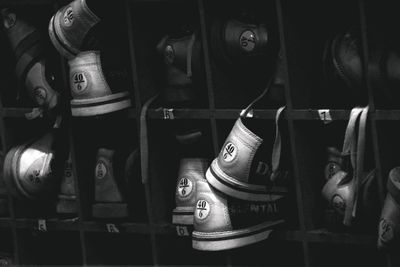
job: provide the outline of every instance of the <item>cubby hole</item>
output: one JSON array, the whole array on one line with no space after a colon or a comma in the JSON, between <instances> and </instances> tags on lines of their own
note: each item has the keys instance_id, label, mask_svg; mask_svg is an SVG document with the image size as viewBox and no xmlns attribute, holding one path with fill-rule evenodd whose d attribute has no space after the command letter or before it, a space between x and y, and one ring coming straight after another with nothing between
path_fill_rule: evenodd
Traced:
<instances>
[{"instance_id":1,"label":"cubby hole","mask_svg":"<svg viewBox=\"0 0 400 267\"><path fill-rule=\"evenodd\" d=\"M27 229L19 229L17 233L18 236L20 264L25 265L83 265L82 254L82 249L80 245L80 239L79 232L61 232L57 231L45 232L41 232L37 230Z\"/></svg>"},{"instance_id":2,"label":"cubby hole","mask_svg":"<svg viewBox=\"0 0 400 267\"><path fill-rule=\"evenodd\" d=\"M297 2L281 0L283 16L284 33L289 75L291 100L294 109L313 108L325 108L340 109L349 108L356 105L365 105L368 101L368 93L364 82L361 68L363 60L359 6L357 1L324 1L323 3L318 1ZM344 51L340 53L340 58L338 51Z\"/></svg>"},{"instance_id":3,"label":"cubby hole","mask_svg":"<svg viewBox=\"0 0 400 267\"><path fill-rule=\"evenodd\" d=\"M269 82L273 77L276 70L280 45L276 9L274 1L238 1L234 2L228 1L205 1L206 24L214 92L216 108L244 108L254 99L263 92ZM285 103L283 81L279 85L271 87L263 103L259 108L268 108L280 106Z\"/></svg>"},{"instance_id":4,"label":"cubby hole","mask_svg":"<svg viewBox=\"0 0 400 267\"><path fill-rule=\"evenodd\" d=\"M332 179L340 179L335 174L341 170L348 173L352 173L350 158L341 156L347 121L334 121L328 124L324 124L319 121L294 121L295 138L300 179L300 185L303 196L303 210L307 228L325 228L333 232L367 233L372 234L376 232L376 224L378 219L379 205L378 175L372 171L375 167L375 162L371 132L369 122L367 125L363 177L359 200L357 217L354 219L351 227L343 226L343 216L333 208L334 204L342 202L337 202L335 198L340 190L345 186L346 182L340 185L330 184L334 188L324 186ZM323 193L323 190L334 193L325 194L327 197L332 195L332 200L328 201ZM334 153L328 153L328 148L335 148L338 150ZM371 177L371 183L366 183L365 177ZM335 165L328 165L328 162L335 162ZM334 190L336 185L338 191ZM368 212L365 212L366 205ZM330 158L329 155L335 155Z\"/></svg>"},{"instance_id":5,"label":"cubby hole","mask_svg":"<svg viewBox=\"0 0 400 267\"><path fill-rule=\"evenodd\" d=\"M378 251L375 246L371 245L351 244L341 244L319 243L310 243L309 248L309 252L310 256L311 266L327 266L325 267L342 266L346 267L349 266L388 266L386 262L385 255L384 253Z\"/></svg>"},{"instance_id":6,"label":"cubby hole","mask_svg":"<svg viewBox=\"0 0 400 267\"><path fill-rule=\"evenodd\" d=\"M269 181L272 168L272 154L275 137L275 133L276 129L274 120L267 120L252 118L240 119L248 129L259 137L263 139L262 145L258 149L254 158L257 158L259 162L263 162L267 167L267 171L257 175L257 177L261 177L265 178L265 183L272 186L272 192L275 185L278 188L283 188L288 192L283 194L284 198L278 208L285 222L284 228L294 230L299 228L298 212L295 183L293 172L292 160L290 146L289 134L286 120L280 120L279 125L282 143L282 148L279 169L283 175L280 179L284 176L285 178L273 184L270 180ZM218 139L220 146L220 152L224 148L227 139L237 120L218 120L217 123ZM258 169L253 167L261 163L253 162L251 168L254 168L254 172L251 172L255 177Z\"/></svg>"},{"instance_id":7,"label":"cubby hole","mask_svg":"<svg viewBox=\"0 0 400 267\"><path fill-rule=\"evenodd\" d=\"M9 217L10 213L9 206L10 208L9 201L9 197L3 175L4 166L4 159L6 151L2 150L3 145L0 141L0 218Z\"/></svg>"},{"instance_id":8,"label":"cubby hole","mask_svg":"<svg viewBox=\"0 0 400 267\"><path fill-rule=\"evenodd\" d=\"M101 210L108 207L121 208L119 215L113 218L105 215L104 219L112 219L126 221L143 222L147 221L144 187L141 182L139 149L137 132L135 120L131 119L126 111L120 111L92 117L72 118L72 129L77 176L82 212L85 220L92 219L102 219L103 215L95 213L94 209ZM97 197L96 201L96 191L98 192Z\"/></svg>"},{"instance_id":9,"label":"cubby hole","mask_svg":"<svg viewBox=\"0 0 400 267\"><path fill-rule=\"evenodd\" d=\"M6 128L5 133L5 137L7 144L5 156L9 154L9 159L14 158L18 164L13 166L8 163L3 167L9 170L3 177L8 191L11 187L16 191L16 195L8 192L13 195L13 205L14 213L17 218L48 218L61 217L56 212L57 194L59 191L59 183L62 173L61 163L63 165L66 155L68 149L66 145L68 143L64 126L57 130L53 129L54 120L44 119L28 120L21 118L5 118L4 123ZM19 169L14 169L21 166L20 158L12 155L16 155L16 151L12 152L11 150L19 147L22 151L26 151L27 147L41 140L44 141L38 149L43 148L54 150L54 160L52 164L53 179L51 185L47 184L42 194L36 196L34 200L24 196L21 192L15 185L15 178L20 181L24 180L26 188L30 190L35 190L40 188L26 182L26 178L23 174L19 174L17 179L12 173L14 172L19 173ZM54 138L52 143L50 136Z\"/></svg>"},{"instance_id":10,"label":"cubby hole","mask_svg":"<svg viewBox=\"0 0 400 267\"><path fill-rule=\"evenodd\" d=\"M176 207L175 202L175 194L178 181L178 175L181 162L182 159L203 159L211 162L213 155L213 150L211 132L209 120L194 120L154 120L148 121L149 149L149 185L151 197L151 201L152 215L155 222L160 223L172 223L172 210Z\"/></svg>"},{"instance_id":11,"label":"cubby hole","mask_svg":"<svg viewBox=\"0 0 400 267\"><path fill-rule=\"evenodd\" d=\"M175 236L162 236L160 235L156 237L157 239L157 244L159 251L159 264L164 265L170 265L193 266L193 265L200 266L227 266L227 257L228 253L225 251L204 251L196 250L192 248L192 240L190 236L185 237ZM171 246L172 243L175 246Z\"/></svg>"},{"instance_id":12,"label":"cubby hole","mask_svg":"<svg viewBox=\"0 0 400 267\"><path fill-rule=\"evenodd\" d=\"M377 122L376 120L378 141L379 153L381 158L382 178L382 190L386 193L387 180L389 176L390 171L394 168L400 166L400 161L398 155L398 150L400 147L400 141L398 137L400 133L400 128L396 120L392 121L384 121L378 120Z\"/></svg>"},{"instance_id":13,"label":"cubby hole","mask_svg":"<svg viewBox=\"0 0 400 267\"><path fill-rule=\"evenodd\" d=\"M12 5L8 6L4 4L0 4L0 9L8 8L14 14L16 14L16 19L23 21L37 29L40 35L41 45L44 51L42 56L45 60L46 79L51 87L56 91L63 94L64 89L62 85L62 80L59 57L58 53L51 43L48 32L48 25L54 11L52 5L37 5L27 2L23 6L17 5ZM17 62L13 47L12 47L2 20L2 28L0 31L0 42L1 56L2 60L0 66L0 78L2 85L2 91L1 91L3 106L8 107L33 107L37 106L27 90L25 85L25 81L17 78L16 69Z\"/></svg>"},{"instance_id":14,"label":"cubby hole","mask_svg":"<svg viewBox=\"0 0 400 267\"><path fill-rule=\"evenodd\" d=\"M398 100L400 95L398 89L400 83L399 79L400 49L399 51L400 38L394 32L398 31L400 20L396 13L396 1L386 1L384 6L377 1L369 1L364 4L366 8L366 13L367 33L369 58L368 67L369 67L368 80L372 88L376 107L378 109L400 109L400 103Z\"/></svg>"},{"instance_id":15,"label":"cubby hole","mask_svg":"<svg viewBox=\"0 0 400 267\"><path fill-rule=\"evenodd\" d=\"M126 233L122 234L114 233L85 233L86 255L86 265L115 265L146 266L153 265L152 252L151 254L152 249L149 236L147 235L141 235Z\"/></svg>"},{"instance_id":16,"label":"cubby hole","mask_svg":"<svg viewBox=\"0 0 400 267\"><path fill-rule=\"evenodd\" d=\"M231 262L232 266L269 266L273 267L296 266L304 266L304 262L301 243L297 242L283 241L277 240L272 237L271 238L248 246L234 249L228 252L231 256Z\"/></svg>"},{"instance_id":17,"label":"cubby hole","mask_svg":"<svg viewBox=\"0 0 400 267\"><path fill-rule=\"evenodd\" d=\"M2 242L0 244L0 264L7 266L5 263L8 263L10 266L14 261L14 255L13 242L12 234L10 229L0 229L0 234Z\"/></svg>"},{"instance_id":18,"label":"cubby hole","mask_svg":"<svg viewBox=\"0 0 400 267\"><path fill-rule=\"evenodd\" d=\"M133 27L133 35L140 38L134 38L136 64L140 87L140 92L142 100L146 99L150 96L159 93L162 106L172 108L204 108L208 106L208 96L205 82L202 43L202 38L200 33L199 18L196 1L171 1L137 2L130 5ZM192 47L189 40L191 33L195 33L195 40ZM167 41L164 45L164 37ZM192 74L190 78L190 70Z\"/></svg>"}]
</instances>

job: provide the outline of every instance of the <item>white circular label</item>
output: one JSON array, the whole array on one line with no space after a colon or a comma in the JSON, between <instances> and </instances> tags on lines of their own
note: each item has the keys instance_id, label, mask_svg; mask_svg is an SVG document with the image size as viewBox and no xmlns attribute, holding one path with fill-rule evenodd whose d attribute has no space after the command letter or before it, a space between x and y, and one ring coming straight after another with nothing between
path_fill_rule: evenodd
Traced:
<instances>
[{"instance_id":1,"label":"white circular label","mask_svg":"<svg viewBox=\"0 0 400 267\"><path fill-rule=\"evenodd\" d=\"M331 162L327 164L325 168L325 179L328 180L334 176L337 172L341 170L341 168L337 163Z\"/></svg>"},{"instance_id":2,"label":"white circular label","mask_svg":"<svg viewBox=\"0 0 400 267\"><path fill-rule=\"evenodd\" d=\"M16 15L13 13L8 13L4 16L4 20L3 23L5 28L8 29L12 28L15 25L16 21Z\"/></svg>"},{"instance_id":3,"label":"white circular label","mask_svg":"<svg viewBox=\"0 0 400 267\"><path fill-rule=\"evenodd\" d=\"M237 149L234 144L233 144L230 142L226 144L223 151L223 157L224 161L229 162L230 162L236 157L237 153Z\"/></svg>"},{"instance_id":4,"label":"white circular label","mask_svg":"<svg viewBox=\"0 0 400 267\"><path fill-rule=\"evenodd\" d=\"M181 178L178 184L178 190L179 196L184 197L186 197L192 192L193 188L193 184L191 180L187 178Z\"/></svg>"},{"instance_id":5,"label":"white circular label","mask_svg":"<svg viewBox=\"0 0 400 267\"><path fill-rule=\"evenodd\" d=\"M205 200L198 200L196 206L195 214L196 218L201 220L206 219L210 212L210 207L209 203Z\"/></svg>"},{"instance_id":6,"label":"white circular label","mask_svg":"<svg viewBox=\"0 0 400 267\"><path fill-rule=\"evenodd\" d=\"M346 204L342 197L336 194L336 195L333 196L332 201L332 205L336 210L342 214L344 213L346 208Z\"/></svg>"},{"instance_id":7,"label":"white circular label","mask_svg":"<svg viewBox=\"0 0 400 267\"><path fill-rule=\"evenodd\" d=\"M165 59L167 62L168 63L172 64L174 60L175 54L173 47L171 45L167 45L165 48L164 53Z\"/></svg>"},{"instance_id":8,"label":"white circular label","mask_svg":"<svg viewBox=\"0 0 400 267\"><path fill-rule=\"evenodd\" d=\"M394 236L394 231L390 223L388 223L383 217L380 221L379 226L379 238L381 242L388 243L393 240Z\"/></svg>"},{"instance_id":9,"label":"white circular label","mask_svg":"<svg viewBox=\"0 0 400 267\"><path fill-rule=\"evenodd\" d=\"M70 162L66 162L65 165L64 172L64 176L68 178L72 176L72 163Z\"/></svg>"},{"instance_id":10,"label":"white circular label","mask_svg":"<svg viewBox=\"0 0 400 267\"><path fill-rule=\"evenodd\" d=\"M72 78L72 82L71 82L73 90L76 94L82 94L87 87L88 84L87 79L87 78L83 72L78 72L74 74L73 74Z\"/></svg>"},{"instance_id":11,"label":"white circular label","mask_svg":"<svg viewBox=\"0 0 400 267\"><path fill-rule=\"evenodd\" d=\"M105 165L102 161L99 161L96 166L96 169L95 174L96 178L101 179L102 179L106 176L107 172L107 169Z\"/></svg>"},{"instance_id":12,"label":"white circular label","mask_svg":"<svg viewBox=\"0 0 400 267\"><path fill-rule=\"evenodd\" d=\"M42 104L43 106L45 102L47 97L47 93L45 89L40 87L38 87L34 89L34 97L36 101L37 104L41 106Z\"/></svg>"},{"instance_id":13,"label":"white circular label","mask_svg":"<svg viewBox=\"0 0 400 267\"><path fill-rule=\"evenodd\" d=\"M253 51L255 47L256 36L255 35L252 31L248 30L247 30L243 32L240 37L240 46L244 51L249 52Z\"/></svg>"},{"instance_id":14,"label":"white circular label","mask_svg":"<svg viewBox=\"0 0 400 267\"><path fill-rule=\"evenodd\" d=\"M63 17L64 25L68 27L72 25L73 24L74 16L73 12L72 7L68 7L64 13Z\"/></svg>"}]
</instances>

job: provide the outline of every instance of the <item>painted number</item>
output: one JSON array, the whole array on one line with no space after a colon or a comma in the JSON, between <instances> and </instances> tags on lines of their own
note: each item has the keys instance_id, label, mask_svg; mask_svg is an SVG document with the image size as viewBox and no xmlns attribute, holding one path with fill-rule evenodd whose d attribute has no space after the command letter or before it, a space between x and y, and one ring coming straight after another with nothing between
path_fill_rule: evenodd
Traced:
<instances>
[{"instance_id":1,"label":"painted number","mask_svg":"<svg viewBox=\"0 0 400 267\"><path fill-rule=\"evenodd\" d=\"M39 219L38 222L38 230L44 232L48 231L47 230L46 220L42 219Z\"/></svg>"},{"instance_id":2,"label":"painted number","mask_svg":"<svg viewBox=\"0 0 400 267\"><path fill-rule=\"evenodd\" d=\"M174 119L173 109L165 109L164 107L163 112L164 119Z\"/></svg>"},{"instance_id":3,"label":"painted number","mask_svg":"<svg viewBox=\"0 0 400 267\"><path fill-rule=\"evenodd\" d=\"M119 229L117 228L115 224L106 224L107 231L110 233L120 233Z\"/></svg>"},{"instance_id":4,"label":"painted number","mask_svg":"<svg viewBox=\"0 0 400 267\"><path fill-rule=\"evenodd\" d=\"M332 118L330 112L330 110L328 109L320 109L319 111L318 109L319 116L321 121L323 121L323 123L327 124L331 122L332 122Z\"/></svg>"},{"instance_id":5,"label":"painted number","mask_svg":"<svg viewBox=\"0 0 400 267\"><path fill-rule=\"evenodd\" d=\"M186 226L176 226L177 235L180 236L189 236L189 232Z\"/></svg>"}]
</instances>

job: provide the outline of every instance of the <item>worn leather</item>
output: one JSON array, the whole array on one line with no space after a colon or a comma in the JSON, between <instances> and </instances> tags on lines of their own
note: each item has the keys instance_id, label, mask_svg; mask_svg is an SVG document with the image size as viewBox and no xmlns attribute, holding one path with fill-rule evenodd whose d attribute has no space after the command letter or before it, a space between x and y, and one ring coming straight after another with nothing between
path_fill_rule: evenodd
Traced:
<instances>
[{"instance_id":1,"label":"worn leather","mask_svg":"<svg viewBox=\"0 0 400 267\"><path fill-rule=\"evenodd\" d=\"M351 205L352 205L355 188L356 185L353 181L351 174L348 173L348 170L340 170L329 179L324 186L322 190L322 194L325 198L337 212L343 215L345 214L346 210L352 209ZM356 140L356 124L362 112L362 108L354 108L351 112L349 121L346 130L344 142L342 151L342 155L350 156L351 163L354 169L356 162ZM354 173L357 170L353 170Z\"/></svg>"},{"instance_id":2,"label":"worn leather","mask_svg":"<svg viewBox=\"0 0 400 267\"><path fill-rule=\"evenodd\" d=\"M226 22L223 34L225 42L227 53L231 58L240 57L240 55L244 55L247 57L265 53L268 45L269 38L267 29L265 24L260 24L260 25L244 23L233 19Z\"/></svg>"},{"instance_id":3,"label":"worn leather","mask_svg":"<svg viewBox=\"0 0 400 267\"><path fill-rule=\"evenodd\" d=\"M3 173L3 169L4 155L2 151L0 151L0 216L2 216L8 213L8 197L5 183L4 182Z\"/></svg>"},{"instance_id":4,"label":"worn leather","mask_svg":"<svg viewBox=\"0 0 400 267\"><path fill-rule=\"evenodd\" d=\"M52 88L47 81L45 75L45 70L46 66L44 60L41 60L33 65L31 69L28 71L25 82L25 85L29 93L31 98L34 100L37 105L41 106L45 106L51 109L57 105L59 97L59 93L52 89Z\"/></svg>"},{"instance_id":5,"label":"worn leather","mask_svg":"<svg viewBox=\"0 0 400 267\"><path fill-rule=\"evenodd\" d=\"M203 179L197 181L196 200L196 205L194 215L194 230L201 232L213 232L228 231L232 230L227 201L223 196L224 195L218 193L208 184L207 180Z\"/></svg>"},{"instance_id":6,"label":"worn leather","mask_svg":"<svg viewBox=\"0 0 400 267\"><path fill-rule=\"evenodd\" d=\"M55 156L55 152L52 147L54 141L54 137L52 133L49 133L36 141L27 143L13 148L7 153L5 161L4 174L5 181L8 189L14 196L18 197L22 196L31 199L38 199L50 192L54 189L57 179L54 175L54 170L52 170L53 160Z\"/></svg>"},{"instance_id":7,"label":"worn leather","mask_svg":"<svg viewBox=\"0 0 400 267\"><path fill-rule=\"evenodd\" d=\"M389 176L387 183L387 190L388 190L383 207L381 212L378 230L378 236L377 245L379 249L385 250L389 250L398 247L399 240L400 234L400 167L396 167L390 171Z\"/></svg>"},{"instance_id":8,"label":"worn leather","mask_svg":"<svg viewBox=\"0 0 400 267\"><path fill-rule=\"evenodd\" d=\"M97 153L95 171L94 175L95 179L95 202L124 202L124 197L114 175L113 164L113 158L115 151L110 149L100 148Z\"/></svg>"},{"instance_id":9,"label":"worn leather","mask_svg":"<svg viewBox=\"0 0 400 267\"><path fill-rule=\"evenodd\" d=\"M248 23L235 19L231 19L224 21L214 21L214 22L211 28L211 48L213 56L223 69L237 69L244 71L253 67L254 63L258 63L261 58L270 54L272 50L270 46L270 37L266 25L258 23Z\"/></svg>"},{"instance_id":10,"label":"worn leather","mask_svg":"<svg viewBox=\"0 0 400 267\"><path fill-rule=\"evenodd\" d=\"M42 38L35 27L27 23L15 13L7 9L3 9L2 12L3 24L12 48L16 56L17 61L16 66L16 73L19 80L25 87L32 100L39 106L51 109L57 105L59 97L59 93L54 90L49 83L46 76L46 64L44 58L44 46Z\"/></svg>"},{"instance_id":11,"label":"worn leather","mask_svg":"<svg viewBox=\"0 0 400 267\"><path fill-rule=\"evenodd\" d=\"M351 113L349 122L346 130L344 143L342 152L342 156L348 157L341 159L341 163L337 165L336 173L327 181L322 190L322 195L339 214L344 215L343 224L350 227L356 219L364 225L368 225L367 221L361 222L362 219L370 221L375 220L377 208L376 202L377 200L376 177L375 170L367 171L364 170L364 161L366 141L366 127L368 107L365 108L354 108ZM351 164L351 169L344 167L342 162L349 157ZM337 151L334 151L335 162L338 158ZM359 125L357 131L356 124L359 119Z\"/></svg>"},{"instance_id":12,"label":"worn leather","mask_svg":"<svg viewBox=\"0 0 400 267\"><path fill-rule=\"evenodd\" d=\"M204 179L206 170L207 170L209 163L207 159L197 158L185 158L180 160L180 166L178 174L177 185L176 189L175 196L176 207L188 207L193 208L195 205L196 186L196 182L201 179Z\"/></svg>"},{"instance_id":13,"label":"worn leather","mask_svg":"<svg viewBox=\"0 0 400 267\"><path fill-rule=\"evenodd\" d=\"M166 105L174 103L189 103L195 100L196 94L193 83L193 73L195 68L194 64L200 62L193 62L200 59L198 45L195 46L195 42L199 43L196 34L192 33L183 36L179 38L175 38L168 36L163 37L157 45L157 51L163 58L165 66L164 68L165 74L165 85L162 93L163 99Z\"/></svg>"},{"instance_id":14,"label":"worn leather","mask_svg":"<svg viewBox=\"0 0 400 267\"><path fill-rule=\"evenodd\" d=\"M96 51L87 51L81 53L76 57L68 61L70 68L70 82L71 92L74 99L89 99L103 97L112 94L110 87L107 82L103 73L100 57L100 52Z\"/></svg>"},{"instance_id":15,"label":"worn leather","mask_svg":"<svg viewBox=\"0 0 400 267\"><path fill-rule=\"evenodd\" d=\"M252 132L244 125L241 118L238 118L235 124L227 138L217 158L216 163L219 168L227 175L233 179L242 182L247 183L249 179L251 164L257 150L263 141L263 139Z\"/></svg>"},{"instance_id":16,"label":"worn leather","mask_svg":"<svg viewBox=\"0 0 400 267\"><path fill-rule=\"evenodd\" d=\"M325 180L327 180L327 181L334 176L337 172L341 170L342 168L341 166L343 161L341 153L337 148L333 147L328 147L327 150L328 155L327 160L327 164L324 171L325 175Z\"/></svg>"},{"instance_id":17,"label":"worn leather","mask_svg":"<svg viewBox=\"0 0 400 267\"><path fill-rule=\"evenodd\" d=\"M49 33L51 41L60 54L69 59L72 58L81 52L81 47L84 40L90 29L100 21L100 18L90 10L86 3L86 0L76 0L59 9L51 19L49 25Z\"/></svg>"},{"instance_id":18,"label":"worn leather","mask_svg":"<svg viewBox=\"0 0 400 267\"><path fill-rule=\"evenodd\" d=\"M332 90L339 90L347 89L342 92L348 94L350 102L359 101L362 94L361 87L363 75L361 56L360 41L354 30L350 30L346 32L337 34L335 37L326 42L323 58L323 66L325 78L329 85L335 87L339 87L339 89L333 87Z\"/></svg>"}]
</instances>

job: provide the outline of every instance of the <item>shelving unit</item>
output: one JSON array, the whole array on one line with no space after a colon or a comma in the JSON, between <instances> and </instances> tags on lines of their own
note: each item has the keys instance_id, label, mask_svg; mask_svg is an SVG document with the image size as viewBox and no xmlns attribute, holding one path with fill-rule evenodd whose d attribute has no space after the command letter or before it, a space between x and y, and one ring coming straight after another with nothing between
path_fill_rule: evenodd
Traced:
<instances>
[{"instance_id":1,"label":"shelving unit","mask_svg":"<svg viewBox=\"0 0 400 267\"><path fill-rule=\"evenodd\" d=\"M286 156L291 164L290 171L292 177L291 206L294 219L281 229L275 230L268 240L247 247L221 252L201 252L192 249L190 236L179 236L171 221L177 170L180 154L167 130L174 123L192 122L204 130L206 143L198 155L212 160L218 153L226 137L242 109L262 91L251 82L245 91L225 85L221 80L223 75L215 66L210 49L210 29L212 20L226 7L228 12L236 8L230 1L192 0L125 0L110 3L110 13L113 4L119 5L116 23L121 23L116 34L121 36L115 43L122 44L127 59L133 108L104 116L92 118L73 118L66 112L76 185L79 210L75 217L64 219L58 218L54 211L46 216L32 214L28 216L19 210L20 205L9 195L10 217L0 218L0 251L12 256L13 264L51 264L94 265L105 264L152 265L219 265L224 266L247 265L280 266L362 266L398 266L399 258L376 250L376 232L362 233L332 230L325 225L323 217L324 204L320 193L323 183L325 148L329 145L339 145L343 140L344 129L352 107L369 105L369 117L367 146L371 157L368 167L376 169L381 203L386 192L385 185L390 169L400 164L398 135L400 128L396 121L400 120L400 105L387 107L379 97L379 88L373 88L364 76L365 98L358 103L331 102L330 95L324 96L325 86L320 69L323 44L329 34L355 26L361 32L364 70L368 71L370 27L378 20L386 16L394 16L393 12L386 13L395 4L383 5L378 1L355 0L351 1L292 1L288 0L254 1L240 1L244 5L254 5L275 27L285 66L285 95L286 109L282 118L287 130L285 142L289 150ZM94 220L91 215L93 188L92 176L95 158L95 150L110 138L117 137L119 146L133 149L139 146L141 109L145 102L156 93L162 90L160 82L162 76L155 48L167 28L188 17L198 28L201 38L204 69L204 78L198 106L187 108L164 107L159 104L152 105L147 112L149 151L149 181L143 184L139 169L130 182L134 196L129 203L133 214L126 221ZM15 101L16 79L10 66L14 59L4 34L0 33L0 56L5 59L0 63L0 125L1 147L5 154L11 147L48 130L53 118L46 117L28 121L25 114L32 111L28 100ZM41 18L38 25L44 33L47 29L46 22L56 10L68 2L63 0L0 0L0 7L11 7L38 13ZM57 86L65 97L69 97L68 67L65 60L52 51L59 58ZM261 105L254 109L254 118L262 120L272 127L277 107L261 101ZM321 116L323 110L329 111L331 119ZM347 97L341 94L336 100ZM388 19L378 25L384 26Z\"/></svg>"}]
</instances>

